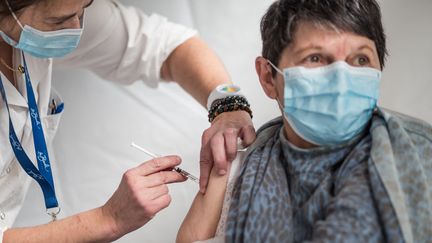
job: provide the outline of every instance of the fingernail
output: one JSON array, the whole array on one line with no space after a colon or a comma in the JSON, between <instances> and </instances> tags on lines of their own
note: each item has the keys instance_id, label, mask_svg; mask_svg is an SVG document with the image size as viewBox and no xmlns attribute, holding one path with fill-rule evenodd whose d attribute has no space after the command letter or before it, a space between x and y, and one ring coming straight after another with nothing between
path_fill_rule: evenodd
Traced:
<instances>
[{"instance_id":1,"label":"fingernail","mask_svg":"<svg viewBox=\"0 0 432 243\"><path fill-rule=\"evenodd\" d=\"M224 175L226 174L226 171L224 170L219 170L219 175L223 176Z\"/></svg>"}]
</instances>

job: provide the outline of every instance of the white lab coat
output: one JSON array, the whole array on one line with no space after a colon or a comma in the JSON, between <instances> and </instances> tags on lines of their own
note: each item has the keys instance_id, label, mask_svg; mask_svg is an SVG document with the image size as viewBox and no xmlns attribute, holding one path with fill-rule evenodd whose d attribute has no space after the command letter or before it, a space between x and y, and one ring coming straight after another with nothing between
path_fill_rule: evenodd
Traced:
<instances>
[{"instance_id":1,"label":"white lab coat","mask_svg":"<svg viewBox=\"0 0 432 243\"><path fill-rule=\"evenodd\" d=\"M79 46L76 51L64 58L56 60L35 58L26 54L26 59L41 117L50 154L54 176L54 184L61 184L61 179L56 176L56 167L60 162L55 160L51 145L60 120L61 114L50 114L48 104L54 99L58 103L62 102L60 96L51 88L52 66L57 65L86 68L105 79L128 84L141 79L150 87L156 87L160 78L160 68L170 53L179 45L196 34L194 30L169 22L163 17L156 15L148 16L133 7L126 7L109 0L97 0L85 11L84 32ZM4 102L0 98L0 243L2 239L3 232L14 225L17 215L23 207L37 214L45 214L42 192L36 182L27 175L16 160L8 140L8 117ZM35 158L31 128L31 122L29 118L24 78L19 75L16 79L18 83L18 91L7 81L6 77L2 75L11 114L16 133L29 157L35 162ZM22 62L20 50L14 50L14 64L16 68ZM61 191L57 191L58 197L61 203Z\"/></svg>"}]
</instances>

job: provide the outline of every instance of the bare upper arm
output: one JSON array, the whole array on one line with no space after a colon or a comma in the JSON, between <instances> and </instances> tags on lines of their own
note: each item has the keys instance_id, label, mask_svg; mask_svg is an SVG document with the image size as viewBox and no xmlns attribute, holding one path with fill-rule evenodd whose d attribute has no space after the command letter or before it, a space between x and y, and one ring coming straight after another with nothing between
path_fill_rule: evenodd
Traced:
<instances>
[{"instance_id":1,"label":"bare upper arm","mask_svg":"<svg viewBox=\"0 0 432 243\"><path fill-rule=\"evenodd\" d=\"M222 209L229 173L230 175L230 167L227 174L223 176L219 176L214 168L213 168L210 176L207 190L205 194L200 193L198 192L187 215L186 216L179 230L176 242L190 242L208 239L214 237L220 217Z\"/></svg>"}]
</instances>

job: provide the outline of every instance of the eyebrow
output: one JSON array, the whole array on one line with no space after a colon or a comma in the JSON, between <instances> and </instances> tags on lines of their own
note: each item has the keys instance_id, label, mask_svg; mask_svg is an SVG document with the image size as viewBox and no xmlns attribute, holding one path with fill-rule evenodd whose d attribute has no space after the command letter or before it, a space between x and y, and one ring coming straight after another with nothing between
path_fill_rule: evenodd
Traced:
<instances>
[{"instance_id":1,"label":"eyebrow","mask_svg":"<svg viewBox=\"0 0 432 243\"><path fill-rule=\"evenodd\" d=\"M323 47L318 45L312 44L311 44L304 47L297 49L299 50L294 50L294 54L297 55L309 50L323 50ZM363 45L357 48L357 51L360 51L365 49L368 50L373 53L374 52L373 48L366 44Z\"/></svg>"},{"instance_id":2,"label":"eyebrow","mask_svg":"<svg viewBox=\"0 0 432 243\"><path fill-rule=\"evenodd\" d=\"M374 52L373 48L366 44L365 44L361 46L356 50L361 50L366 49L372 52L373 53Z\"/></svg>"},{"instance_id":3,"label":"eyebrow","mask_svg":"<svg viewBox=\"0 0 432 243\"><path fill-rule=\"evenodd\" d=\"M323 48L324 47L317 45L313 44L309 44L311 45L308 45L304 47L299 48L298 50L294 50L294 53L295 55L300 54L308 50L322 50Z\"/></svg>"},{"instance_id":4,"label":"eyebrow","mask_svg":"<svg viewBox=\"0 0 432 243\"><path fill-rule=\"evenodd\" d=\"M70 14L65 16L49 17L48 19L56 22L63 22L68 20L72 18L78 14L76 13L72 13L74 14ZM85 9L92 5L94 1L95 0L90 0L89 3L84 6L83 9Z\"/></svg>"}]
</instances>

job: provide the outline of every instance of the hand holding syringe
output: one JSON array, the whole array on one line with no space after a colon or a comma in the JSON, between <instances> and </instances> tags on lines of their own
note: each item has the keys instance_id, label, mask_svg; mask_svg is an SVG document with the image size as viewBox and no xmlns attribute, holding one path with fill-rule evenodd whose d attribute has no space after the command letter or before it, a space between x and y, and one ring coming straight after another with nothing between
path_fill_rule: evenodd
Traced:
<instances>
[{"instance_id":1,"label":"hand holding syringe","mask_svg":"<svg viewBox=\"0 0 432 243\"><path fill-rule=\"evenodd\" d=\"M179 167L174 167L173 170L179 173L185 177L199 184L199 179L188 172L184 170ZM132 141L131 146L145 153L151 157L154 158L162 157L160 156L155 154L139 146L133 142Z\"/></svg>"}]
</instances>

